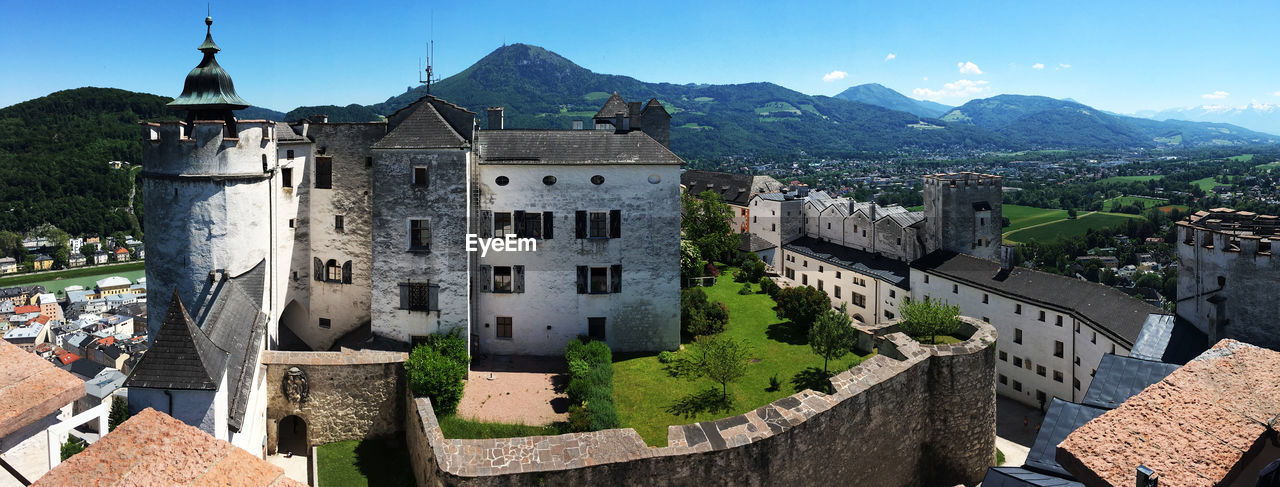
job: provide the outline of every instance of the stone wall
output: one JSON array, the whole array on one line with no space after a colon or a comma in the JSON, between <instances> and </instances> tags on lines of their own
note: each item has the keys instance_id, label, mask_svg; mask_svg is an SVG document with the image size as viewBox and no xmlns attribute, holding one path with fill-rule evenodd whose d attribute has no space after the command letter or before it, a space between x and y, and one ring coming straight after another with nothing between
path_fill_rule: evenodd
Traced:
<instances>
[{"instance_id":1,"label":"stone wall","mask_svg":"<svg viewBox=\"0 0 1280 487\"><path fill-rule=\"evenodd\" d=\"M302 352L264 351L262 363L267 367L267 419L268 453L274 453L278 444L277 425L287 416L297 416L306 422L308 443L312 446L337 441L387 436L397 433L403 427L405 384L402 363L408 358L406 353L374 351ZM307 397L300 402L294 402L287 396L284 379L289 370L295 367L306 375Z\"/></svg>"},{"instance_id":2,"label":"stone wall","mask_svg":"<svg viewBox=\"0 0 1280 487\"><path fill-rule=\"evenodd\" d=\"M966 317L966 326L975 331L969 340L956 345L924 346L897 332L878 337L880 354L831 379L836 393L829 395L806 390L742 415L700 423L669 427L669 446L650 449L632 428L553 436L479 440L444 439L428 399L409 397L406 421L407 441L418 485L647 485L656 483L679 485L809 485L813 484L903 486L968 483L978 482L995 459L995 432L994 327Z\"/></svg>"}]
</instances>

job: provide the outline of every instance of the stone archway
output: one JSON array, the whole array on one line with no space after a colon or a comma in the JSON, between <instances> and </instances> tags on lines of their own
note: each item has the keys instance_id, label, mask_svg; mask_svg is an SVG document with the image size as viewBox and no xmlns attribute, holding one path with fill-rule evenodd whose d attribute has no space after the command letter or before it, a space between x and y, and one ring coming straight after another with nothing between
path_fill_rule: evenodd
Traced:
<instances>
[{"instance_id":1,"label":"stone archway","mask_svg":"<svg viewBox=\"0 0 1280 487\"><path fill-rule=\"evenodd\" d=\"M306 421L296 415L289 415L279 421L277 432L277 452L283 454L291 452L295 455L307 456L309 451L308 434Z\"/></svg>"}]
</instances>

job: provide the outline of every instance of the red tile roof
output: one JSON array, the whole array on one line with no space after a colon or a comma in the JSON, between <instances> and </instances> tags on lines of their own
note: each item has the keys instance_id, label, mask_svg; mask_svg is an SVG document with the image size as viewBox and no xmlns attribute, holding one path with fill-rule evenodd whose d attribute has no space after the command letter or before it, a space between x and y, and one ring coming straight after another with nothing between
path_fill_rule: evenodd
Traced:
<instances>
[{"instance_id":1,"label":"red tile roof","mask_svg":"<svg viewBox=\"0 0 1280 487\"><path fill-rule=\"evenodd\" d=\"M47 324L50 319L49 315L40 315L28 321L28 325L37 324L37 323L43 325Z\"/></svg>"},{"instance_id":2,"label":"red tile roof","mask_svg":"<svg viewBox=\"0 0 1280 487\"><path fill-rule=\"evenodd\" d=\"M4 340L0 340L0 438L54 412L85 395L84 383L68 372L58 368L51 363Z\"/></svg>"},{"instance_id":3,"label":"red tile roof","mask_svg":"<svg viewBox=\"0 0 1280 487\"><path fill-rule=\"evenodd\" d=\"M128 249L121 247L119 248L118 248L114 251L116 254L127 253L129 252Z\"/></svg>"},{"instance_id":4,"label":"red tile roof","mask_svg":"<svg viewBox=\"0 0 1280 487\"><path fill-rule=\"evenodd\" d=\"M200 430L152 409L148 408L126 421L99 441L45 474L32 486L57 486L83 485L90 480L97 486L153 485L176 486L263 486L301 487L305 485L284 476L283 470L225 441L216 439Z\"/></svg>"},{"instance_id":5,"label":"red tile roof","mask_svg":"<svg viewBox=\"0 0 1280 487\"><path fill-rule=\"evenodd\" d=\"M65 352L57 355L57 359L66 365L81 359L81 357L73 353Z\"/></svg>"},{"instance_id":6,"label":"red tile roof","mask_svg":"<svg viewBox=\"0 0 1280 487\"><path fill-rule=\"evenodd\" d=\"M41 310L40 305L26 305L24 306L17 306L14 310L13 314L23 314L27 313L40 312Z\"/></svg>"}]
</instances>

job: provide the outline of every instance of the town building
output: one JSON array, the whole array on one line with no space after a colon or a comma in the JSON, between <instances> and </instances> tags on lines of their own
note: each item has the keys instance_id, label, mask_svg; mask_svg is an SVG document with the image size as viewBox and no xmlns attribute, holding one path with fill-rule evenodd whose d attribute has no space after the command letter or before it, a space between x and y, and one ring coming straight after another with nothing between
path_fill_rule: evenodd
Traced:
<instances>
[{"instance_id":1,"label":"town building","mask_svg":"<svg viewBox=\"0 0 1280 487\"><path fill-rule=\"evenodd\" d=\"M125 262L130 260L130 254L128 249L124 247L120 247L115 249L112 253L112 260L119 262Z\"/></svg>"},{"instance_id":2,"label":"town building","mask_svg":"<svg viewBox=\"0 0 1280 487\"><path fill-rule=\"evenodd\" d=\"M1231 338L1267 348L1280 349L1280 328L1275 318L1280 311L1280 300L1276 299L1276 283L1280 276L1280 258L1275 257L1272 244L1280 235L1280 217L1224 208L1217 208L1209 211L1199 211L1178 224L1179 240L1177 244L1178 272L1177 315L1186 320L1208 336L1211 342L1224 338Z\"/></svg>"},{"instance_id":3,"label":"town building","mask_svg":"<svg viewBox=\"0 0 1280 487\"><path fill-rule=\"evenodd\" d=\"M37 304L40 308L40 314L54 320L64 320L63 309L54 294L50 293L37 294Z\"/></svg>"},{"instance_id":4,"label":"town building","mask_svg":"<svg viewBox=\"0 0 1280 487\"><path fill-rule=\"evenodd\" d=\"M69 258L68 263L68 267L80 267L85 266L87 262L87 258L83 255L79 253L72 253Z\"/></svg>"},{"instance_id":5,"label":"town building","mask_svg":"<svg viewBox=\"0 0 1280 487\"><path fill-rule=\"evenodd\" d=\"M719 195L724 202L729 205L733 215L732 229L737 233L747 233L751 231L749 202L753 196L763 193L776 193L785 191L785 186L774 178L762 175L746 175L735 173L690 170L680 174L682 191L692 196L696 197L707 191L711 191Z\"/></svg>"},{"instance_id":6,"label":"town building","mask_svg":"<svg viewBox=\"0 0 1280 487\"><path fill-rule=\"evenodd\" d=\"M4 257L0 259L0 274L9 274L18 272L18 264L16 260L12 257Z\"/></svg>"},{"instance_id":7,"label":"town building","mask_svg":"<svg viewBox=\"0 0 1280 487\"><path fill-rule=\"evenodd\" d=\"M54 261L52 258L46 255L42 254L35 256L32 262L33 270L37 271L48 270L53 267Z\"/></svg>"},{"instance_id":8,"label":"town building","mask_svg":"<svg viewBox=\"0 0 1280 487\"><path fill-rule=\"evenodd\" d=\"M92 253L91 260L94 265L98 265L105 264L108 262L110 254L107 251L99 250Z\"/></svg>"},{"instance_id":9,"label":"town building","mask_svg":"<svg viewBox=\"0 0 1280 487\"><path fill-rule=\"evenodd\" d=\"M112 276L96 281L96 288L98 297L103 297L121 294L130 292L133 282L126 278L119 276Z\"/></svg>"}]
</instances>

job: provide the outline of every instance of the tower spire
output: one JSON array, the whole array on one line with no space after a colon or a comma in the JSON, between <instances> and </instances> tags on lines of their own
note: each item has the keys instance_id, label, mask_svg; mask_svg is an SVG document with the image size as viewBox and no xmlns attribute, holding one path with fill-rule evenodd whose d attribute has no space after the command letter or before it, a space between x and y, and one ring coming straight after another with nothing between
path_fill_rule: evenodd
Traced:
<instances>
[{"instance_id":1,"label":"tower spire","mask_svg":"<svg viewBox=\"0 0 1280 487\"><path fill-rule=\"evenodd\" d=\"M187 111L187 121L200 120L225 120L234 134L235 125L233 111L247 108L250 104L237 95L231 78L216 60L216 54L220 49L212 38L211 32L212 18L208 15L205 20L206 28L206 36L204 41L198 48L203 54L202 60L186 77L182 94L167 105L171 108Z\"/></svg>"}]
</instances>

